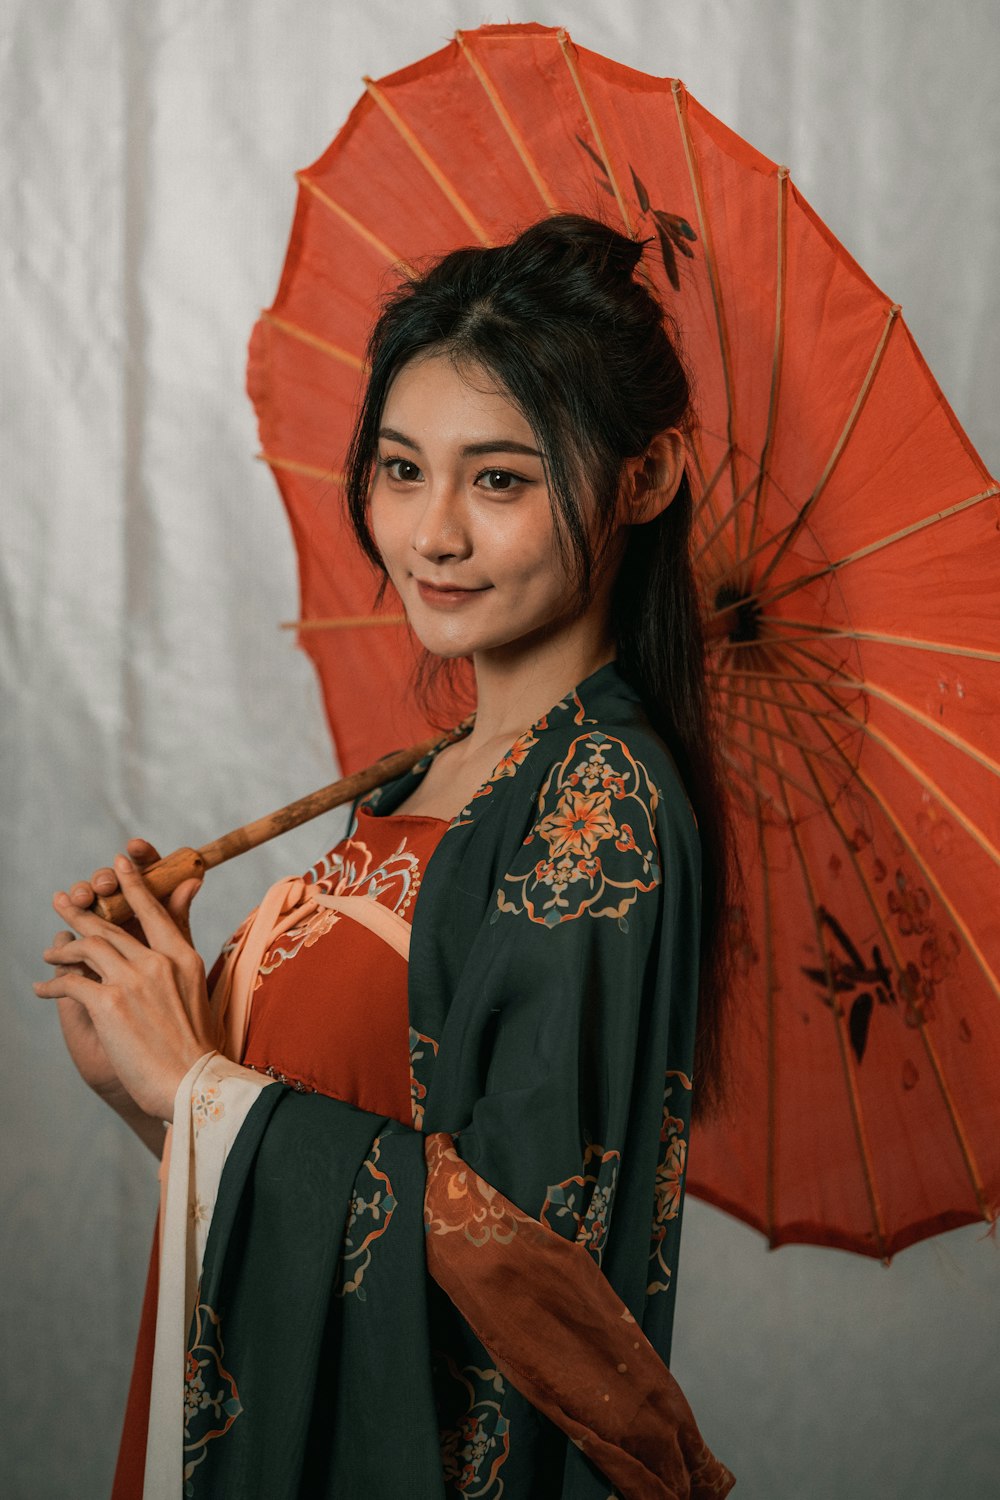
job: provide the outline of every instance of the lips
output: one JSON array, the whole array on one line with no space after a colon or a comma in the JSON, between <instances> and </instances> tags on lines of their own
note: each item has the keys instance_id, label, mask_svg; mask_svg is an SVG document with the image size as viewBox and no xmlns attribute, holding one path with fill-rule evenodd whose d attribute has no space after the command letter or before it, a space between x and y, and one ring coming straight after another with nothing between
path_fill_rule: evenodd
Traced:
<instances>
[{"instance_id":1,"label":"lips","mask_svg":"<svg viewBox=\"0 0 1000 1500\"><path fill-rule=\"evenodd\" d=\"M477 588L467 588L456 585L435 583L415 579L422 600L433 607L452 608L468 602L487 591L489 586Z\"/></svg>"}]
</instances>

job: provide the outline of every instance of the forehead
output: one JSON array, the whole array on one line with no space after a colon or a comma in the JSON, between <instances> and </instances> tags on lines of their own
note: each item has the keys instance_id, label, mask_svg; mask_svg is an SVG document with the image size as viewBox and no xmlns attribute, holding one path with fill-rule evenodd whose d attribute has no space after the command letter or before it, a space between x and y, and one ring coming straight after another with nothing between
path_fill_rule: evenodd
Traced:
<instances>
[{"instance_id":1,"label":"forehead","mask_svg":"<svg viewBox=\"0 0 1000 1500\"><path fill-rule=\"evenodd\" d=\"M534 442L534 433L523 414L492 373L477 363L458 363L447 353L430 353L411 360L394 377L383 408L382 423L417 438L433 437L443 442L453 441L470 442L504 437L527 443Z\"/></svg>"}]
</instances>

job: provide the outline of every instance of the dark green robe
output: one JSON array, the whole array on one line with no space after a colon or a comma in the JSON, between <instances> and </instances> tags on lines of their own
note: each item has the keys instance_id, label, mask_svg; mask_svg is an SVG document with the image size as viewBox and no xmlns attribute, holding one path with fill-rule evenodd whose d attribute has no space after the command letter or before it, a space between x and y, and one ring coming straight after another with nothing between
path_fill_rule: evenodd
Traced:
<instances>
[{"instance_id":1,"label":"dark green robe","mask_svg":"<svg viewBox=\"0 0 1000 1500\"><path fill-rule=\"evenodd\" d=\"M412 1129L326 1097L270 1086L250 1112L227 1164L209 1237L189 1353L186 1494L207 1500L328 1496L344 1500L501 1500L608 1500L608 1496L724 1495L732 1478L710 1455L668 1370L690 1109L698 975L699 843L695 820L674 764L614 664L601 668L524 734L444 835L428 864L414 915L409 969ZM368 799L377 814L392 812L412 791L431 759Z\"/></svg>"}]
</instances>

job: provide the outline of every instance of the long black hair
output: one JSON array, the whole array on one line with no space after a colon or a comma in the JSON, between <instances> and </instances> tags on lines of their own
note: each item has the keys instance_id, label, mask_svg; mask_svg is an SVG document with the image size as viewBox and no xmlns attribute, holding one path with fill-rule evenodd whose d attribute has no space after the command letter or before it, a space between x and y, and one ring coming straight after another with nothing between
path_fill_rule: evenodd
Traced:
<instances>
[{"instance_id":1,"label":"long black hair","mask_svg":"<svg viewBox=\"0 0 1000 1500\"><path fill-rule=\"evenodd\" d=\"M447 353L458 365L484 368L522 411L542 449L560 544L578 582L582 610L591 597L595 566L613 532L625 461L644 455L654 437L670 429L685 429L691 419L689 382L656 297L635 275L644 246L598 221L575 215L559 215L537 222L505 246L456 250L390 294L367 348L370 372L346 463L346 495L352 524L364 552L385 573L369 524L369 499L382 413L391 382L408 361L432 350ZM631 530L613 593L612 620L620 671L637 691L652 724L673 754L698 820L703 863L695 1107L706 1114L720 1097L722 1010L728 987L728 914L734 876L733 840L707 688L701 610L690 554L692 496L686 473L675 498L656 519ZM584 487L596 497L597 534L589 537L578 498Z\"/></svg>"}]
</instances>

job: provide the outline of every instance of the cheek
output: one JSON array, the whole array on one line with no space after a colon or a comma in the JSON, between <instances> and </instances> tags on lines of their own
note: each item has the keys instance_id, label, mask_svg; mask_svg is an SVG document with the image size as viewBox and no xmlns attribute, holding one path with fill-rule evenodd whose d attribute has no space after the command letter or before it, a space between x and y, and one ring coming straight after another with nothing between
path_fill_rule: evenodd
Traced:
<instances>
[{"instance_id":1,"label":"cheek","mask_svg":"<svg viewBox=\"0 0 1000 1500\"><path fill-rule=\"evenodd\" d=\"M543 580L563 571L552 518L547 497L539 497L533 504L514 508L509 511L499 510L494 517L481 522L479 538L481 550L488 549L494 561L510 576L520 575L526 581L536 579Z\"/></svg>"},{"instance_id":2,"label":"cheek","mask_svg":"<svg viewBox=\"0 0 1000 1500\"><path fill-rule=\"evenodd\" d=\"M369 526L377 548L387 567L391 566L393 557L399 552L401 541L401 532L398 508L393 506L379 491L377 483L372 492L369 504Z\"/></svg>"}]
</instances>

